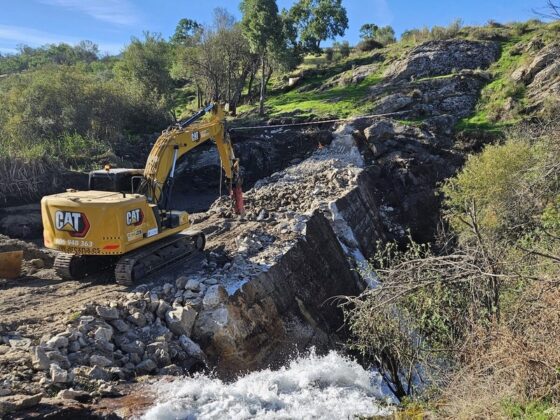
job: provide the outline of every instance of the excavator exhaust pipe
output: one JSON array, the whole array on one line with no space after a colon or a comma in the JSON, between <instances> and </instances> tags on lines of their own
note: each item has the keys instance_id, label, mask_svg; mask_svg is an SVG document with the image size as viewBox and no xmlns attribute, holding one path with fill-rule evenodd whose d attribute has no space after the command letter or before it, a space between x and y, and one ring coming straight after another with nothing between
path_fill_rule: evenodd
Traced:
<instances>
[{"instance_id":1,"label":"excavator exhaust pipe","mask_svg":"<svg viewBox=\"0 0 560 420\"><path fill-rule=\"evenodd\" d=\"M0 253L0 278L13 279L18 278L21 274L23 254L23 251L14 251L8 252Z\"/></svg>"}]
</instances>

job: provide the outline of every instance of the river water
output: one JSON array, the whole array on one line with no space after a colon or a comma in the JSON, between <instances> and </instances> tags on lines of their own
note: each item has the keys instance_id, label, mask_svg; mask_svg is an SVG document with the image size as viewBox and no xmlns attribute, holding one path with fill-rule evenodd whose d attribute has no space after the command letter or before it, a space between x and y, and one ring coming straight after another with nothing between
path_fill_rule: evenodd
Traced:
<instances>
[{"instance_id":1,"label":"river water","mask_svg":"<svg viewBox=\"0 0 560 420\"><path fill-rule=\"evenodd\" d=\"M374 371L366 370L356 362L333 351L323 356L318 356L312 351L307 355L296 358L279 370L266 369L248 374L228 383L205 375L182 379L169 383L159 383L155 385L159 396L156 404L143 416L144 420L181 419L344 419L360 416L389 415L394 411L391 404L395 403L395 399L385 387L379 374Z\"/></svg>"}]
</instances>

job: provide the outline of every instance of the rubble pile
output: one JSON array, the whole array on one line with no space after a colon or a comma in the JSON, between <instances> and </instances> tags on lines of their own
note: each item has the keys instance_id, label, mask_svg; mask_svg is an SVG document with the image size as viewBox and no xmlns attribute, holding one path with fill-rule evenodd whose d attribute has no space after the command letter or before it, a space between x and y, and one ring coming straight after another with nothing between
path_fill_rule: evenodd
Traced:
<instances>
[{"instance_id":1,"label":"rubble pile","mask_svg":"<svg viewBox=\"0 0 560 420\"><path fill-rule=\"evenodd\" d=\"M307 159L257 182L253 188L245 193L245 201L246 213L242 221L246 228L242 236L238 238L237 259L235 263L255 264L265 268L275 262L305 233L306 223L315 211L319 210L333 220L332 203L357 186L358 177L365 163L353 139L354 128L350 125L342 125L335 131L333 142L328 146L319 148ZM208 212L221 216L227 216L228 208L224 200L217 200ZM234 268L228 265L227 269Z\"/></svg>"},{"instance_id":2,"label":"rubble pile","mask_svg":"<svg viewBox=\"0 0 560 420\"><path fill-rule=\"evenodd\" d=\"M220 289L211 278L204 282L182 276L178 278L175 285L168 283L148 291L146 286L141 286L118 301L112 301L108 305L88 304L76 311L68 314L69 321L66 330L55 335L46 334L35 347L31 339L22 337L15 331L0 330L0 365L4 374L0 379L0 392L12 393L14 386L23 386L26 393L39 392L41 388L58 389L75 386L90 389L92 384L106 393L108 388L102 383L117 380L126 380L146 374L177 375L200 369L205 363L205 356L199 346L190 338L198 311L220 302Z\"/></svg>"}]
</instances>

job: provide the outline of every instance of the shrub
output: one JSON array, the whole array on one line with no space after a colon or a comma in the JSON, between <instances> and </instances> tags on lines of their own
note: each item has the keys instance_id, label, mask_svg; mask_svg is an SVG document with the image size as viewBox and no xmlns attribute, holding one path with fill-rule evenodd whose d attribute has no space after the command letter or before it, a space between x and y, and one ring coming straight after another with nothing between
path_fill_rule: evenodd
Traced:
<instances>
[{"instance_id":1,"label":"shrub","mask_svg":"<svg viewBox=\"0 0 560 420\"><path fill-rule=\"evenodd\" d=\"M461 19L457 19L446 27L442 26L435 26L430 29L427 27L420 29L407 30L402 35L402 39L407 42L418 43L423 43L428 41L449 39L457 37L460 33L463 26Z\"/></svg>"},{"instance_id":2,"label":"shrub","mask_svg":"<svg viewBox=\"0 0 560 420\"><path fill-rule=\"evenodd\" d=\"M502 144L488 146L478 155L469 158L461 172L444 184L446 218L452 230L433 246L411 244L402 252L393 245L380 248L370 267L378 274L379 284L356 298L349 298L343 305L352 337L351 346L373 361L385 377L390 380L399 396L414 391L414 383L422 385L421 394L435 396L437 416L448 418L507 418L515 413L555 418L560 414L555 408L560 401L559 375L560 357L560 305L560 179L560 141L557 135L558 122L541 125L527 125L507 133L508 140Z\"/></svg>"},{"instance_id":3,"label":"shrub","mask_svg":"<svg viewBox=\"0 0 560 420\"><path fill-rule=\"evenodd\" d=\"M454 178L448 181L443 188L449 213L450 220L454 229L458 232L468 234L472 231L470 224L474 218L485 232L499 234L511 234L511 226L521 227L532 223L532 204L527 208L528 201L519 190L520 179L529 176L529 171L535 164L535 151L529 143L522 139L515 139L507 142L503 145L488 145L480 155L470 157L462 171Z\"/></svg>"},{"instance_id":4,"label":"shrub","mask_svg":"<svg viewBox=\"0 0 560 420\"><path fill-rule=\"evenodd\" d=\"M545 120L555 120L560 121L560 98L555 97L551 95L547 97L543 102L541 112L540 110L541 117Z\"/></svg>"},{"instance_id":5,"label":"shrub","mask_svg":"<svg viewBox=\"0 0 560 420\"><path fill-rule=\"evenodd\" d=\"M383 45L388 45L396 42L395 32L393 28L390 26L386 26L380 28L376 31L374 39L378 42Z\"/></svg>"},{"instance_id":6,"label":"shrub","mask_svg":"<svg viewBox=\"0 0 560 420\"><path fill-rule=\"evenodd\" d=\"M31 72L11 76L3 82L3 88L0 92L0 137L4 145L3 149L8 150L11 156L29 157L31 152L35 150L52 157L59 157L63 160L74 159L79 155L90 159L94 154L105 152L129 133L140 133L158 131L165 127L169 121L164 106L154 98L144 96L131 85L118 83L112 79L105 81L75 67L50 66Z\"/></svg>"},{"instance_id":7,"label":"shrub","mask_svg":"<svg viewBox=\"0 0 560 420\"><path fill-rule=\"evenodd\" d=\"M325 58L327 62L332 62L334 56L334 52L333 48L329 48L331 47L325 49Z\"/></svg>"},{"instance_id":8,"label":"shrub","mask_svg":"<svg viewBox=\"0 0 560 420\"><path fill-rule=\"evenodd\" d=\"M339 52L342 58L347 58L350 54L350 46L348 41L343 41L340 45Z\"/></svg>"},{"instance_id":9,"label":"shrub","mask_svg":"<svg viewBox=\"0 0 560 420\"><path fill-rule=\"evenodd\" d=\"M359 42L356 47L357 50L363 52L371 51L377 49L383 48L383 44L373 39L369 38L368 38Z\"/></svg>"}]
</instances>

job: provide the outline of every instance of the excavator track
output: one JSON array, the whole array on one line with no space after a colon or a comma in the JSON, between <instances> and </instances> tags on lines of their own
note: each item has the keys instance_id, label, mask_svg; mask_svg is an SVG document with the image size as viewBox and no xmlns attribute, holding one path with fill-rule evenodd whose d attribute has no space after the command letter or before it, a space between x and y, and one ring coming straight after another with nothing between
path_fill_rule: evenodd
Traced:
<instances>
[{"instance_id":1,"label":"excavator track","mask_svg":"<svg viewBox=\"0 0 560 420\"><path fill-rule=\"evenodd\" d=\"M56 256L53 266L57 275L64 280L80 280L92 274L95 274L104 270L114 264L114 257L102 256L85 256L63 253L61 253Z\"/></svg>"},{"instance_id":2,"label":"excavator track","mask_svg":"<svg viewBox=\"0 0 560 420\"><path fill-rule=\"evenodd\" d=\"M135 251L129 253L123 256L117 263L115 269L115 277L118 284L130 286L149 274L189 256L195 252L203 250L206 242L204 234L198 231L187 230L161 240Z\"/></svg>"}]
</instances>

